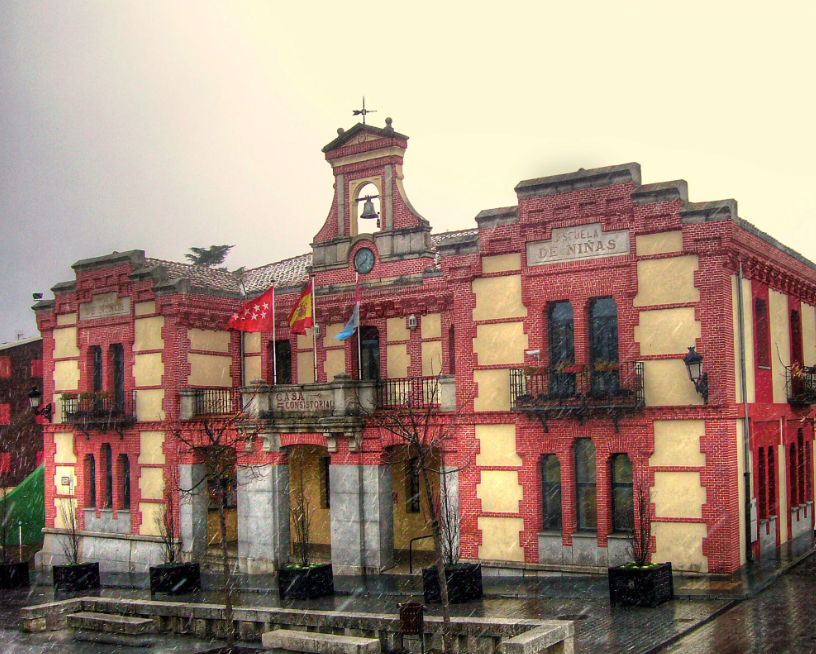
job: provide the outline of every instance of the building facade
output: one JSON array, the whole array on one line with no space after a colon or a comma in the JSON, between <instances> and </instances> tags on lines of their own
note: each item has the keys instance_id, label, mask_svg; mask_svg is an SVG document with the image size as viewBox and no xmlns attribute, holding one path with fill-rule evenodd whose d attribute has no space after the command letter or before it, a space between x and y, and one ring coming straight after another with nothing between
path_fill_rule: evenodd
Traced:
<instances>
[{"instance_id":1,"label":"building facade","mask_svg":"<svg viewBox=\"0 0 816 654\"><path fill-rule=\"evenodd\" d=\"M342 573L388 570L415 537L429 534L427 513L411 453L379 428L371 413L433 402L439 419L454 425L435 457L449 472L446 493L458 515L461 557L517 571L617 564L627 560L628 533L643 510L652 517L652 561L671 561L678 570L725 573L813 528L813 431L807 419L816 390L816 266L739 218L735 201L691 203L684 180L644 185L636 163L524 181L516 186L518 205L480 212L473 229L437 234L406 198L402 167L408 138L387 126L356 125L323 148L334 175L334 200L308 254L238 274L149 258L140 250L77 261L74 280L53 286L54 298L34 306L44 345L44 395L56 405L55 421L45 429L47 527L42 566L58 560L62 507L77 507L87 554L112 569L137 570L160 558L157 520L168 497L179 506L184 556L198 558L214 540L205 465L178 444L210 424L241 412L234 482L228 490L229 534L244 571L273 571L290 556L290 487L304 479L313 507L312 540ZM225 329L230 316L274 284L275 332L244 334ZM291 335L286 317L312 276L317 327L303 335ZM334 340L351 315L358 273L361 300L359 339ZM695 386L683 361L692 346L702 355L706 378ZM197 490L179 499L174 487Z\"/></svg>"}]
</instances>

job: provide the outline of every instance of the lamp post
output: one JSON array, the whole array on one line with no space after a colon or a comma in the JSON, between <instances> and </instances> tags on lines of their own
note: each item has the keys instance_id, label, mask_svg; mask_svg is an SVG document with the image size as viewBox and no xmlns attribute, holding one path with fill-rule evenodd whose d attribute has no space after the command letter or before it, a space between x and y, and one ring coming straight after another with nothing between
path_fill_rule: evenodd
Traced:
<instances>
[{"instance_id":1,"label":"lamp post","mask_svg":"<svg viewBox=\"0 0 816 654\"><path fill-rule=\"evenodd\" d=\"M41 402L42 394L35 385L28 394L29 405L34 411L35 415L43 416L49 423L52 422L52 404L48 404L41 409L38 408Z\"/></svg>"},{"instance_id":2,"label":"lamp post","mask_svg":"<svg viewBox=\"0 0 816 654\"><path fill-rule=\"evenodd\" d=\"M688 348L688 353L684 356L683 361L687 368L689 378L695 386L695 390L702 395L705 403L708 404L709 396L708 373L704 373L702 367L703 356L696 351L694 346Z\"/></svg>"}]
</instances>

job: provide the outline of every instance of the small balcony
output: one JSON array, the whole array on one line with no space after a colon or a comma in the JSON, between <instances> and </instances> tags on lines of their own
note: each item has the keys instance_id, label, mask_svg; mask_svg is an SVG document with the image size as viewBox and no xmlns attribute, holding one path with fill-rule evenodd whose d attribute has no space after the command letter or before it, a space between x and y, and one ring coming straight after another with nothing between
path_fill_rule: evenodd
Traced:
<instances>
[{"instance_id":1,"label":"small balcony","mask_svg":"<svg viewBox=\"0 0 816 654\"><path fill-rule=\"evenodd\" d=\"M644 364L640 362L611 362L606 364L562 366L552 369L542 366L510 370L511 404L513 410L537 414L546 428L546 419L551 416L560 417L573 415L582 421L586 416L595 413L606 413L612 417L617 431L617 420L622 413L637 411L645 405L644 382Z\"/></svg>"},{"instance_id":2,"label":"small balcony","mask_svg":"<svg viewBox=\"0 0 816 654\"><path fill-rule=\"evenodd\" d=\"M62 423L75 425L90 438L89 430L98 430L102 432L112 429L123 436L123 429L136 421L136 390L118 397L113 393L84 393L76 397L64 398L62 406Z\"/></svg>"},{"instance_id":3,"label":"small balcony","mask_svg":"<svg viewBox=\"0 0 816 654\"><path fill-rule=\"evenodd\" d=\"M798 363L795 363L785 368L786 380L786 392L789 404L796 405L807 405L816 404L816 366L804 366Z\"/></svg>"},{"instance_id":4,"label":"small balcony","mask_svg":"<svg viewBox=\"0 0 816 654\"><path fill-rule=\"evenodd\" d=\"M240 413L243 409L242 391L238 388L226 387L207 387L205 388L190 388L184 389L180 392L181 406L181 419L186 420L223 417Z\"/></svg>"},{"instance_id":5,"label":"small balcony","mask_svg":"<svg viewBox=\"0 0 816 654\"><path fill-rule=\"evenodd\" d=\"M380 380L376 387L376 408L382 410L404 408L408 408L416 410L427 410L433 407L439 407L443 404L448 405L447 398L442 399L450 383L452 383L453 377L442 377L431 376L427 377L388 379Z\"/></svg>"}]
</instances>

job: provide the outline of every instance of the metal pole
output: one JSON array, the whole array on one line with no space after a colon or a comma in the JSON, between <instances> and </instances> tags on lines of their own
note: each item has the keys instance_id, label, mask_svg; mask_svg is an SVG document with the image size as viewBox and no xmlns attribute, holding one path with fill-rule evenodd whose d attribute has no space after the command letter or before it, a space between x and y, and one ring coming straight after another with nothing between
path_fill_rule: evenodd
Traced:
<instances>
[{"instance_id":1,"label":"metal pole","mask_svg":"<svg viewBox=\"0 0 816 654\"><path fill-rule=\"evenodd\" d=\"M272 346L273 368L273 374L272 383L273 385L277 384L276 348L276 333L275 300L274 286L273 285L272 302Z\"/></svg>"},{"instance_id":2,"label":"metal pole","mask_svg":"<svg viewBox=\"0 0 816 654\"><path fill-rule=\"evenodd\" d=\"M314 380L313 378L314 383L318 383L318 365L317 356L316 333L316 328L317 322L316 317L315 290L314 277L313 273L310 277L311 291L312 317L313 354L313 360L314 368L313 372Z\"/></svg>"},{"instance_id":3,"label":"metal pole","mask_svg":"<svg viewBox=\"0 0 816 654\"><path fill-rule=\"evenodd\" d=\"M739 334L740 340L740 366L744 415L743 453L744 463L744 500L745 522L746 554L746 561L753 561L751 533L751 489L750 466L750 421L748 412L745 329L744 321L743 274L742 262L739 266L738 287Z\"/></svg>"},{"instance_id":4,"label":"metal pole","mask_svg":"<svg viewBox=\"0 0 816 654\"><path fill-rule=\"evenodd\" d=\"M18 561L22 563L22 524L21 519L18 522Z\"/></svg>"},{"instance_id":5,"label":"metal pole","mask_svg":"<svg viewBox=\"0 0 816 654\"><path fill-rule=\"evenodd\" d=\"M357 337L357 347L358 369L358 376L361 381L363 377L361 343L361 307L358 306L358 314ZM355 305L359 300L359 273L355 273Z\"/></svg>"}]
</instances>

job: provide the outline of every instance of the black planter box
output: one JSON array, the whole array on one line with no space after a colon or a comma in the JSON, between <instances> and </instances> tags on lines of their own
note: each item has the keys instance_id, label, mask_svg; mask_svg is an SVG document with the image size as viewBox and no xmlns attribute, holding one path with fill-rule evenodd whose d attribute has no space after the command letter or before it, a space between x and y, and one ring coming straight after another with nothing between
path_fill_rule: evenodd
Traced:
<instances>
[{"instance_id":1,"label":"black planter box","mask_svg":"<svg viewBox=\"0 0 816 654\"><path fill-rule=\"evenodd\" d=\"M281 568L278 573L279 594L281 599L312 599L334 595L333 573L331 564L325 564L306 568Z\"/></svg>"},{"instance_id":2,"label":"black planter box","mask_svg":"<svg viewBox=\"0 0 816 654\"><path fill-rule=\"evenodd\" d=\"M100 588L99 562L94 563L83 563L68 565L54 565L52 569L54 588L58 591L79 591Z\"/></svg>"},{"instance_id":3,"label":"black planter box","mask_svg":"<svg viewBox=\"0 0 816 654\"><path fill-rule=\"evenodd\" d=\"M0 564L0 589L8 589L26 587L30 586L29 567L28 561L24 562L13 562Z\"/></svg>"},{"instance_id":4,"label":"black planter box","mask_svg":"<svg viewBox=\"0 0 816 654\"><path fill-rule=\"evenodd\" d=\"M445 566L449 603L454 604L479 599L483 596L482 573L480 564L464 563ZM427 603L442 602L437 567L430 567L422 570L424 600Z\"/></svg>"},{"instance_id":5,"label":"black planter box","mask_svg":"<svg viewBox=\"0 0 816 654\"><path fill-rule=\"evenodd\" d=\"M619 566L608 569L610 600L612 605L655 607L667 601L674 599L673 580L671 563L664 563L652 568L639 568Z\"/></svg>"},{"instance_id":6,"label":"black planter box","mask_svg":"<svg viewBox=\"0 0 816 654\"><path fill-rule=\"evenodd\" d=\"M199 563L173 563L149 567L150 589L151 593L175 595L194 593L201 589L200 568Z\"/></svg>"}]
</instances>

